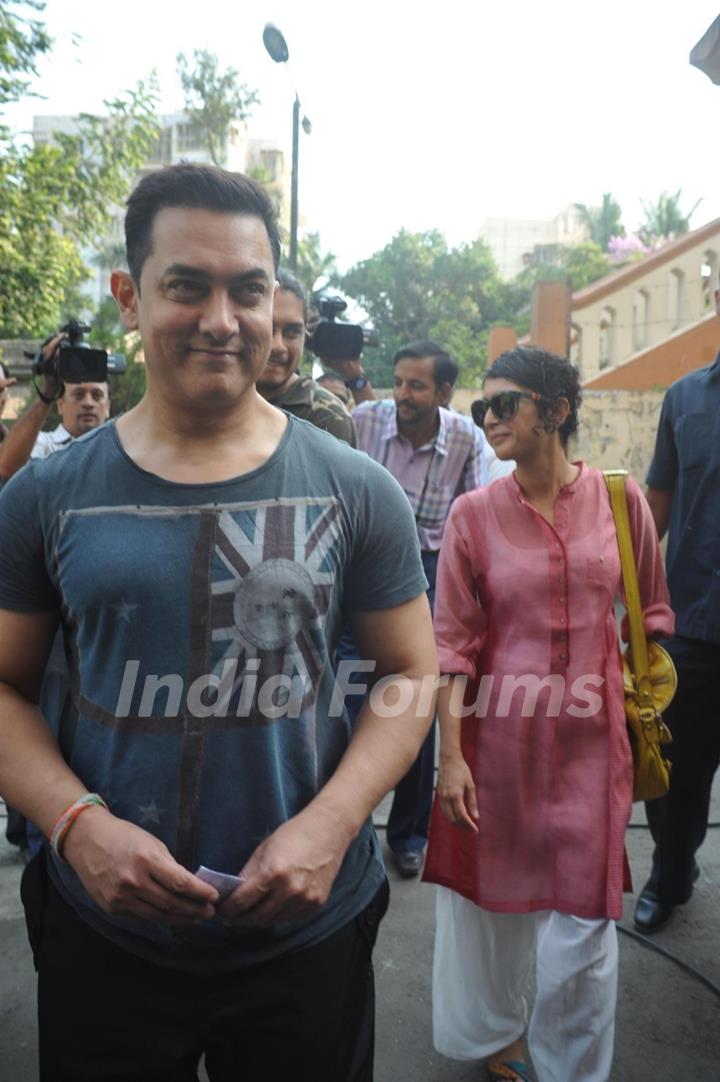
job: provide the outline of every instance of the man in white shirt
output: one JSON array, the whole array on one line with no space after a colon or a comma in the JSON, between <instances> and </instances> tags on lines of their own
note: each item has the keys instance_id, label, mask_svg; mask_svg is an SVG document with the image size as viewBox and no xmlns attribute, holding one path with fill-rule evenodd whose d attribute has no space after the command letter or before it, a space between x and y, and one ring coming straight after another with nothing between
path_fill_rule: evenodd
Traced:
<instances>
[{"instance_id":1,"label":"man in white shirt","mask_svg":"<svg viewBox=\"0 0 720 1082\"><path fill-rule=\"evenodd\" d=\"M45 458L68 445L72 440L101 425L109 418L110 401L107 383L77 383L59 384L53 375L46 375L37 389L38 397L15 423L0 447L0 484L6 482L30 459ZM42 432L41 428L50 411L54 400L62 422L51 432ZM61 340L59 335L45 347L46 356L52 356Z\"/></svg>"}]
</instances>

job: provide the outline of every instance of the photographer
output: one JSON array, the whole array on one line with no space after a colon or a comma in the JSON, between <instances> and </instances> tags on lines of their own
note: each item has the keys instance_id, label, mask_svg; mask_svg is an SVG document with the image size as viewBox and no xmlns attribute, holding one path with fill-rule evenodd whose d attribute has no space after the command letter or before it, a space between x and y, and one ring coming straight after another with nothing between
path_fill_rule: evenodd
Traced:
<instances>
[{"instance_id":1,"label":"photographer","mask_svg":"<svg viewBox=\"0 0 720 1082\"><path fill-rule=\"evenodd\" d=\"M299 369L305 341L307 309L303 288L294 276L283 270L277 270L278 289L275 294L273 308L273 335L271 351L266 365L257 380L257 391L268 401L277 407L313 424L356 448L357 444L355 428L351 417L336 396L322 387L309 375L301 375Z\"/></svg>"},{"instance_id":2,"label":"photographer","mask_svg":"<svg viewBox=\"0 0 720 1082\"><path fill-rule=\"evenodd\" d=\"M38 397L15 423L7 436L0 445L0 483L5 483L31 458L45 458L68 445L71 441L104 423L109 418L110 404L107 382L62 383L53 371L45 371L35 386ZM53 362L61 343L67 340L65 334L58 334L44 345L41 352L45 362ZM41 429L50 412L54 402L62 422L51 432L42 432Z\"/></svg>"}]
</instances>

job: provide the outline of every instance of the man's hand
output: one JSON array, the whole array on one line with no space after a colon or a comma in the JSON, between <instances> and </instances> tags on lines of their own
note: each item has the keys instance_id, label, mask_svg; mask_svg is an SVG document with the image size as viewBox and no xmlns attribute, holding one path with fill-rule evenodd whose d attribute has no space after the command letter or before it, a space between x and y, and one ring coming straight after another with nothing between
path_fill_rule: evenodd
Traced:
<instances>
[{"instance_id":1,"label":"man's hand","mask_svg":"<svg viewBox=\"0 0 720 1082\"><path fill-rule=\"evenodd\" d=\"M76 872L93 900L107 913L167 924L194 924L214 917L219 893L176 862L165 845L151 834L99 807L92 807L85 810L70 827L63 848L63 855Z\"/></svg>"},{"instance_id":2,"label":"man's hand","mask_svg":"<svg viewBox=\"0 0 720 1082\"><path fill-rule=\"evenodd\" d=\"M363 368L361 358L331 359L320 357L321 362L326 370L331 370L337 373L346 384L360 377L367 379L366 385L359 389L351 388L351 392L356 405L364 401L373 401L377 398Z\"/></svg>"},{"instance_id":3,"label":"man's hand","mask_svg":"<svg viewBox=\"0 0 720 1082\"><path fill-rule=\"evenodd\" d=\"M337 359L329 360L331 359L320 358L323 365L326 370L332 370L338 373L344 381L352 380L365 375L360 358Z\"/></svg>"},{"instance_id":4,"label":"man's hand","mask_svg":"<svg viewBox=\"0 0 720 1082\"><path fill-rule=\"evenodd\" d=\"M17 383L17 379L14 377L4 378L0 377L0 392L1 392L11 387Z\"/></svg>"},{"instance_id":5,"label":"man's hand","mask_svg":"<svg viewBox=\"0 0 720 1082\"><path fill-rule=\"evenodd\" d=\"M62 393L63 383L53 374L44 374L41 379L39 386L40 392L48 399L55 399ZM42 353L45 360L48 361L53 357L62 341L67 339L67 335L59 334L54 337L42 347Z\"/></svg>"},{"instance_id":6,"label":"man's hand","mask_svg":"<svg viewBox=\"0 0 720 1082\"><path fill-rule=\"evenodd\" d=\"M322 808L311 805L280 826L258 846L241 872L245 880L218 908L218 917L240 924L265 925L308 918L326 902L351 838L350 834Z\"/></svg>"}]
</instances>

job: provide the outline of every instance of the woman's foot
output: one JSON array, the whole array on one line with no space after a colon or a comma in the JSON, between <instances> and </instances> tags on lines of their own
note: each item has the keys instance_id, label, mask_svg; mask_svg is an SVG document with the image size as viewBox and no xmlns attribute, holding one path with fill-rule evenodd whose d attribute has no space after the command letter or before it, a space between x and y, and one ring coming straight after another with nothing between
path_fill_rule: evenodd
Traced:
<instances>
[{"instance_id":1,"label":"woman's foot","mask_svg":"<svg viewBox=\"0 0 720 1082\"><path fill-rule=\"evenodd\" d=\"M487 1064L489 1077L494 1082L530 1082L529 1069L525 1059L524 1041L522 1037L512 1043L491 1056Z\"/></svg>"}]
</instances>

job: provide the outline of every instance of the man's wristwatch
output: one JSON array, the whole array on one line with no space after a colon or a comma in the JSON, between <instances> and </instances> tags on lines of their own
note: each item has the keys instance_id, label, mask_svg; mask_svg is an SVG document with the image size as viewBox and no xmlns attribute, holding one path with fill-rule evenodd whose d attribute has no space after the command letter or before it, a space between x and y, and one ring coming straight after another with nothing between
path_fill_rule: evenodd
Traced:
<instances>
[{"instance_id":1,"label":"man's wristwatch","mask_svg":"<svg viewBox=\"0 0 720 1082\"><path fill-rule=\"evenodd\" d=\"M345 386L352 391L361 391L368 383L367 377L363 374L349 380L345 380Z\"/></svg>"}]
</instances>

